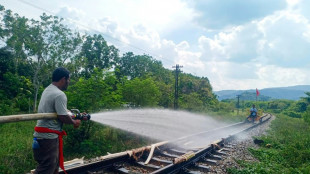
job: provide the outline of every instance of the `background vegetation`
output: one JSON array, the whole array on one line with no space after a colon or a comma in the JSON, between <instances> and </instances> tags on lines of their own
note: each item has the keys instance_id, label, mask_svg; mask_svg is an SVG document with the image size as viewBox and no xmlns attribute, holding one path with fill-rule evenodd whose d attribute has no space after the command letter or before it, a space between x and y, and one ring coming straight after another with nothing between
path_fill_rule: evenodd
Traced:
<instances>
[{"instance_id":1,"label":"background vegetation","mask_svg":"<svg viewBox=\"0 0 310 174\"><path fill-rule=\"evenodd\" d=\"M39 21L22 17L0 6L0 114L5 115L29 113L35 113L42 92L51 82L51 74L56 67L65 67L71 71L71 83L66 93L68 100L68 108L77 108L82 111L93 112L109 109L117 109L125 106L138 107L148 107L173 108L174 94L174 71L164 68L161 62L148 55L134 55L131 51L120 55L119 51L115 46L107 44L102 35L82 33L72 30L63 24L62 19L44 14ZM281 116L274 123L270 132L270 136L264 137L265 141L273 145L270 149L250 150L262 161L259 165L243 163L245 167L244 171L230 170L235 173L252 171L261 172L275 171L274 167L279 168L284 166L290 169L280 171L295 171L299 172L308 171L309 157L309 135L300 131L309 131L310 115L310 92L307 96L298 101L283 100L265 101L256 101L259 111L271 112ZM77 157L87 156L85 158L104 155L108 152L115 152L137 147L151 143L151 140L135 135L130 134L91 122L83 122L82 127L75 131L70 125L64 127L68 134L65 138L65 161ZM244 119L253 101L242 100L237 113L235 100L218 101L207 77L198 77L190 74L180 73L179 108L193 112L208 113L220 120L228 120L239 121ZM33 159L31 146L33 130L36 121L0 124L1 135L0 140L0 173L26 173L37 165ZM297 137L307 142L303 144L298 143ZM293 150L297 159L287 150ZM289 157L280 157L285 154Z\"/></svg>"},{"instance_id":2,"label":"background vegetation","mask_svg":"<svg viewBox=\"0 0 310 174\"><path fill-rule=\"evenodd\" d=\"M261 139L265 142L258 149L252 148L248 150L260 161L258 162L249 162L236 159L242 168L240 171L234 168L229 169L228 172L234 174L263 173L267 174L280 173L310 173L310 106L309 108L310 100L310 93L306 91L306 96L297 101L287 100L261 101L255 102L258 107L261 111L272 113L277 116L275 120L272 123L270 128L265 136L256 138ZM253 101L242 101L239 106L241 111L250 107ZM237 102L231 100L227 100L224 102L232 104Z\"/></svg>"},{"instance_id":3,"label":"background vegetation","mask_svg":"<svg viewBox=\"0 0 310 174\"><path fill-rule=\"evenodd\" d=\"M310 133L310 128L309 124L305 123L302 119L289 117L284 115L278 115L276 120L273 121L270 129L267 136L259 137L257 138L264 140L264 142L259 149L251 148L250 151L260 162L253 162L241 161L236 159L243 168L240 171L234 168L228 169L229 173L236 174L261 173L265 174L282 173L310 173Z\"/></svg>"}]
</instances>

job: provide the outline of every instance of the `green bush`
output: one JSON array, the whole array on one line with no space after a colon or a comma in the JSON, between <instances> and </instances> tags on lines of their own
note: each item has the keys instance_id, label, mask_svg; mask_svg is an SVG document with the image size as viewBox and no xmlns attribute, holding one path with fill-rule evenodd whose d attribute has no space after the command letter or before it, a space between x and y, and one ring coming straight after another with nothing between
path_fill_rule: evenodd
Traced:
<instances>
[{"instance_id":1,"label":"green bush","mask_svg":"<svg viewBox=\"0 0 310 174\"><path fill-rule=\"evenodd\" d=\"M309 124L310 124L310 107L308 107L305 113L302 114L302 116L305 122Z\"/></svg>"},{"instance_id":2,"label":"green bush","mask_svg":"<svg viewBox=\"0 0 310 174\"><path fill-rule=\"evenodd\" d=\"M310 130L310 125L306 124L302 119L293 118L286 116L282 115L277 117L277 119L273 121L271 125L271 129L268 131L268 135L259 138L264 140L265 144L271 144L271 148L267 148L263 146L258 149L249 148L249 151L261 162L256 163L241 161L237 161L244 169L239 170L232 168L227 171L234 174L238 173L310 173Z\"/></svg>"},{"instance_id":3,"label":"green bush","mask_svg":"<svg viewBox=\"0 0 310 174\"><path fill-rule=\"evenodd\" d=\"M302 116L302 114L294 111L292 111L288 110L290 111L285 111L282 113L290 117L297 118L301 118Z\"/></svg>"}]
</instances>

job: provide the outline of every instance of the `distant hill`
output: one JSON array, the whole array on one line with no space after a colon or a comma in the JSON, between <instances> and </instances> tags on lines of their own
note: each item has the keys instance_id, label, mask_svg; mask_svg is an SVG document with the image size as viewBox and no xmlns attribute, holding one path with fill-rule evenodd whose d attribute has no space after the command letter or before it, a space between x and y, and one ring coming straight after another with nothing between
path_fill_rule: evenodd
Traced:
<instances>
[{"instance_id":1,"label":"distant hill","mask_svg":"<svg viewBox=\"0 0 310 174\"><path fill-rule=\"evenodd\" d=\"M258 100L262 100L264 101L274 99L282 99L295 100L299 100L301 96L302 97L306 97L305 92L310 92L310 85L297 85L299 86L282 87L272 88L258 89L260 93ZM255 89L251 89L249 90L228 90L216 91L214 92L218 97L219 100L230 99L236 98L237 95L242 95L242 97L247 97L242 99L247 100L255 100L256 96L256 91Z\"/></svg>"}]
</instances>

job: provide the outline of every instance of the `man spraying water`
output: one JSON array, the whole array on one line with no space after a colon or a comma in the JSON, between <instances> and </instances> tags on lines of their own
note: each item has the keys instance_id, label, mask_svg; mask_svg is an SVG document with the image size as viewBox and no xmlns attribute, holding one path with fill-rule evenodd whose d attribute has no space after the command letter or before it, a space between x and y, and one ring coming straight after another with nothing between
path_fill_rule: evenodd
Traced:
<instances>
[{"instance_id":1,"label":"man spraying water","mask_svg":"<svg viewBox=\"0 0 310 174\"><path fill-rule=\"evenodd\" d=\"M38 120L35 128L33 148L34 158L38 163L35 173L40 173L49 174L58 173L59 166L64 170L63 162L62 149L62 136L67 135L62 129L63 123L68 124L73 124L74 128L78 128L80 126L81 120L77 119L73 119L71 114L68 114L67 105L67 97L63 91L67 89L70 81L69 71L64 68L57 68L53 73L52 78L52 82L43 92L38 108L38 113L57 113L57 119L44 119Z\"/></svg>"}]
</instances>

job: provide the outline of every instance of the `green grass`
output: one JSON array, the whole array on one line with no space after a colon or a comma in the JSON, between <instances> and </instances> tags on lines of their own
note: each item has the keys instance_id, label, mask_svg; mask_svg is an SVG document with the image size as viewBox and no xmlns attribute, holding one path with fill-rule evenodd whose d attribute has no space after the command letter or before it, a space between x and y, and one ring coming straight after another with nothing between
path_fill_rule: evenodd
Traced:
<instances>
[{"instance_id":1,"label":"green grass","mask_svg":"<svg viewBox=\"0 0 310 174\"><path fill-rule=\"evenodd\" d=\"M0 173L22 173L29 172L35 165L35 161L33 160L32 149L32 136L35 123L34 121L28 121L30 122L10 123L4 124L0 124L0 130L1 134L0 139L1 144L0 145Z\"/></svg>"},{"instance_id":2,"label":"green grass","mask_svg":"<svg viewBox=\"0 0 310 174\"><path fill-rule=\"evenodd\" d=\"M143 146L144 145L152 143L151 141L138 135L130 134L126 132L98 124L94 124L92 128L93 135L87 140L81 141L81 143L75 143L72 148L69 143L69 139L75 134L70 134L71 128L70 130L71 125L66 125L63 130L67 130L68 136L64 136L64 155L65 161L83 157L88 158L106 155L108 152L113 153ZM1 134L0 139L0 173L12 174L21 173L26 173L35 168L37 164L34 160L32 149L32 142L34 127L36 125L36 121L29 121L27 122L23 122L0 124L0 130Z\"/></svg>"},{"instance_id":3,"label":"green grass","mask_svg":"<svg viewBox=\"0 0 310 174\"><path fill-rule=\"evenodd\" d=\"M275 173L310 173L310 126L301 119L293 118L281 115L275 120L271 123L271 128L268 132L267 136L259 137L264 140L264 145L257 149L250 148L249 150L260 162L256 163L241 161L237 161L244 169L239 170L232 168L227 171L232 174L264 173L268 174ZM271 144L270 149L265 146L266 144Z\"/></svg>"}]
</instances>

